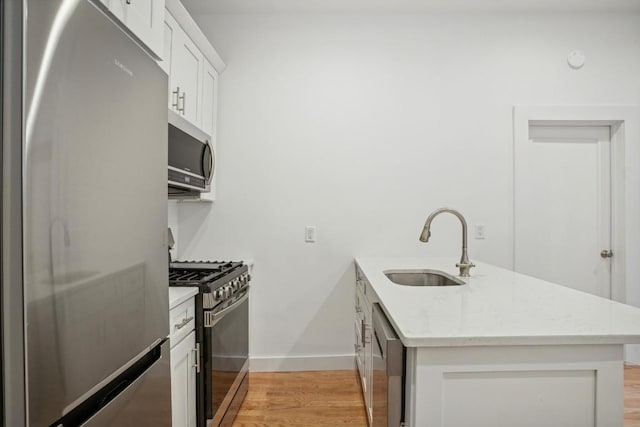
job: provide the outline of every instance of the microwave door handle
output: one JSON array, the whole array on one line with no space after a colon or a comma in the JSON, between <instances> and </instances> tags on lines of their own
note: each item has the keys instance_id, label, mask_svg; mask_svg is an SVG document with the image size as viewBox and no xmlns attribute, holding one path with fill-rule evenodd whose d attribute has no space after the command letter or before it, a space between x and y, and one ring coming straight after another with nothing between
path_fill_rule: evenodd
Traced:
<instances>
[{"instance_id":1,"label":"microwave door handle","mask_svg":"<svg viewBox=\"0 0 640 427\"><path fill-rule=\"evenodd\" d=\"M208 145L211 151L211 155L209 160L210 164L210 175L208 181L210 183L213 177L215 170L216 163L215 152L210 142L208 142Z\"/></svg>"},{"instance_id":2,"label":"microwave door handle","mask_svg":"<svg viewBox=\"0 0 640 427\"><path fill-rule=\"evenodd\" d=\"M205 174L205 178L206 185L209 185L211 183L215 168L215 152L212 145L210 141L207 140L205 146L206 147L203 153L202 164L203 170L203 174ZM207 160L207 150L210 153ZM208 161L208 165L205 165L205 161L209 160ZM206 174L208 168L208 177Z\"/></svg>"},{"instance_id":3,"label":"microwave door handle","mask_svg":"<svg viewBox=\"0 0 640 427\"><path fill-rule=\"evenodd\" d=\"M215 313L211 312L205 312L205 327L212 327L228 314L240 306L243 302L247 300L249 296L249 292L248 290L231 305L227 307L219 312Z\"/></svg>"}]
</instances>

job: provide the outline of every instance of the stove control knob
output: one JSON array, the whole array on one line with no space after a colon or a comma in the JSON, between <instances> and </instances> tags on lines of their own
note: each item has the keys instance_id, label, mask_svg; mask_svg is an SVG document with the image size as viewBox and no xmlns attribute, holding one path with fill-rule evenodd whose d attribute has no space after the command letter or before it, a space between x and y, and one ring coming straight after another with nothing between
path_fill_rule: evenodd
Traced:
<instances>
[{"instance_id":1,"label":"stove control knob","mask_svg":"<svg viewBox=\"0 0 640 427\"><path fill-rule=\"evenodd\" d=\"M245 274L243 274L240 278L240 280L243 285L247 283L247 278Z\"/></svg>"},{"instance_id":2,"label":"stove control knob","mask_svg":"<svg viewBox=\"0 0 640 427\"><path fill-rule=\"evenodd\" d=\"M219 288L215 291L214 296L216 300L222 300L226 299L230 296L231 292L230 288L228 286L224 286L220 288Z\"/></svg>"}]
</instances>

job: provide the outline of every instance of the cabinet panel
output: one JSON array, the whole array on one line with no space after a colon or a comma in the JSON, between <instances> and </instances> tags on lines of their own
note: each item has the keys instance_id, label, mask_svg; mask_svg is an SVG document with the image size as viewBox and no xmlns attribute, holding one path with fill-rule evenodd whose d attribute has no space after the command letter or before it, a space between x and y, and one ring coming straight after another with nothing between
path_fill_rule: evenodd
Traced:
<instances>
[{"instance_id":1,"label":"cabinet panel","mask_svg":"<svg viewBox=\"0 0 640 427\"><path fill-rule=\"evenodd\" d=\"M215 103L217 90L218 75L215 69L208 61L204 60L203 62L204 68L202 90L202 129L209 135L214 135L216 119L216 107Z\"/></svg>"},{"instance_id":2,"label":"cabinet panel","mask_svg":"<svg viewBox=\"0 0 640 427\"><path fill-rule=\"evenodd\" d=\"M171 68L174 61L173 52L177 43L176 39L177 35L181 30L178 23L168 11L166 11L164 26L164 38L163 59L160 63L161 68L169 75L168 98L168 108L177 111L174 105L177 101L177 95L172 94L176 86L175 78L172 72Z\"/></svg>"},{"instance_id":3,"label":"cabinet panel","mask_svg":"<svg viewBox=\"0 0 640 427\"><path fill-rule=\"evenodd\" d=\"M131 30L137 36L158 56L162 55L163 47L164 0L132 0L127 3L125 10L125 23Z\"/></svg>"},{"instance_id":4,"label":"cabinet panel","mask_svg":"<svg viewBox=\"0 0 640 427\"><path fill-rule=\"evenodd\" d=\"M173 55L171 67L172 82L174 86L171 91L179 91L178 102L178 112L183 115L186 119L195 125L201 127L200 101L199 90L202 79L201 71L203 67L203 58L202 54L191 40L187 36L184 32L180 31L173 36L175 41L172 54Z\"/></svg>"},{"instance_id":5,"label":"cabinet panel","mask_svg":"<svg viewBox=\"0 0 640 427\"><path fill-rule=\"evenodd\" d=\"M126 5L125 0L106 0L102 2L107 5L107 6L112 14L124 23L125 9Z\"/></svg>"},{"instance_id":6,"label":"cabinet panel","mask_svg":"<svg viewBox=\"0 0 640 427\"><path fill-rule=\"evenodd\" d=\"M111 13L117 18L158 57L161 57L163 53L163 36L164 0L101 0L108 8Z\"/></svg>"},{"instance_id":7,"label":"cabinet panel","mask_svg":"<svg viewBox=\"0 0 640 427\"><path fill-rule=\"evenodd\" d=\"M163 48L163 60L159 62L160 67L169 75L170 75L171 54L172 50L171 48L173 35L173 29L166 21L164 24L164 30L163 37L164 41ZM171 88L170 80L168 88Z\"/></svg>"},{"instance_id":8,"label":"cabinet panel","mask_svg":"<svg viewBox=\"0 0 640 427\"><path fill-rule=\"evenodd\" d=\"M196 427L196 401L195 397L196 389L196 384L195 355L194 350L196 345L195 338L195 331L192 331L186 338L172 348L171 353L171 368L172 418L172 427Z\"/></svg>"}]
</instances>

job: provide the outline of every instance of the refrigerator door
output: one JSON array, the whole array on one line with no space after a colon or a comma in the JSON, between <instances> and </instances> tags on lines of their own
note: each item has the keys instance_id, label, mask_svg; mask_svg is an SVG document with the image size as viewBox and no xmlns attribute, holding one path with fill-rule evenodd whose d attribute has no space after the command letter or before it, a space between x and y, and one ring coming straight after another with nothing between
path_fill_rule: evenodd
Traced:
<instances>
[{"instance_id":1,"label":"refrigerator door","mask_svg":"<svg viewBox=\"0 0 640 427\"><path fill-rule=\"evenodd\" d=\"M88 427L153 427L170 425L171 416L170 367L169 353L170 355L169 340L162 345L162 357L104 407L82 425Z\"/></svg>"},{"instance_id":2,"label":"refrigerator door","mask_svg":"<svg viewBox=\"0 0 640 427\"><path fill-rule=\"evenodd\" d=\"M167 201L167 114L166 103L167 77L149 57L93 3L87 0L27 0L25 42L25 140L23 148L24 174L24 275L26 306L26 331L28 414L30 426L47 426L72 410L113 378L117 371L161 341L168 333L168 269L166 253Z\"/></svg>"}]
</instances>

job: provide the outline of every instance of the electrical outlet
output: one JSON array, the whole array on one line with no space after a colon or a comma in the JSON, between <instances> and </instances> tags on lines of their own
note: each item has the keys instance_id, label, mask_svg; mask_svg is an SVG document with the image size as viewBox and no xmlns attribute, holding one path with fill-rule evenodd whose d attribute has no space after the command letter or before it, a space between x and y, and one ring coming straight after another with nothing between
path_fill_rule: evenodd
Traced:
<instances>
[{"instance_id":1,"label":"electrical outlet","mask_svg":"<svg viewBox=\"0 0 640 427\"><path fill-rule=\"evenodd\" d=\"M475 229L475 239L480 240L486 239L485 238L486 234L486 230L484 225L482 224L476 224Z\"/></svg>"},{"instance_id":2,"label":"electrical outlet","mask_svg":"<svg viewBox=\"0 0 640 427\"><path fill-rule=\"evenodd\" d=\"M317 233L316 226L306 226L305 229L305 242L316 242L316 235Z\"/></svg>"}]
</instances>

